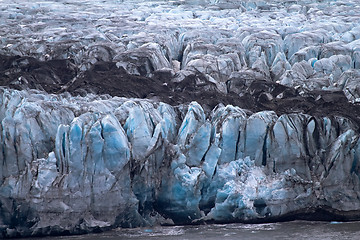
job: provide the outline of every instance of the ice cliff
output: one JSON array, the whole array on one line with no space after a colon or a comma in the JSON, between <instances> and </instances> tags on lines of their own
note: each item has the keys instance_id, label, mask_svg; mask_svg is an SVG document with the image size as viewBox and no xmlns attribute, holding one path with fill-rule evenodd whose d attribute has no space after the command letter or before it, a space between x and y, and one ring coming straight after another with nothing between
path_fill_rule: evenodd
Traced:
<instances>
[{"instance_id":1,"label":"ice cliff","mask_svg":"<svg viewBox=\"0 0 360 240\"><path fill-rule=\"evenodd\" d=\"M103 96L72 97L68 95L51 95L37 91L20 91L0 88L0 140L1 144L0 165L0 210L1 231L3 236L81 233L118 226L132 227L163 223L188 224L206 221L213 222L251 222L290 219L307 215L312 218L349 220L360 218L360 200L359 162L360 146L358 128L353 122L343 117L315 117L304 114L286 114L279 116L270 110L254 113L230 105L226 106L221 104L206 114L197 102L176 107L159 102Z\"/></svg>"}]
</instances>

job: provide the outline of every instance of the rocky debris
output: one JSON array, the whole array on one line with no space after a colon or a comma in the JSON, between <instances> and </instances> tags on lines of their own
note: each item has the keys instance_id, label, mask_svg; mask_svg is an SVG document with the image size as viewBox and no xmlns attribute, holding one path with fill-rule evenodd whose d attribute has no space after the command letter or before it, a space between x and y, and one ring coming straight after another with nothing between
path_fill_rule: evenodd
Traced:
<instances>
[{"instance_id":1,"label":"rocky debris","mask_svg":"<svg viewBox=\"0 0 360 240\"><path fill-rule=\"evenodd\" d=\"M79 70L70 60L59 60L39 61L31 57L9 56L0 55L0 85L9 87L20 90L32 88L33 89L37 89L49 92L55 92L60 90L61 86L71 82L76 77Z\"/></svg>"},{"instance_id":2,"label":"rocky debris","mask_svg":"<svg viewBox=\"0 0 360 240\"><path fill-rule=\"evenodd\" d=\"M17 89L35 89L44 90L50 93L57 93L68 92L73 95L85 96L90 93L98 95L108 94L112 96L131 98L150 99L167 103L175 106L196 101L202 105L206 111L210 111L220 103L225 105L229 104L253 111L272 110L279 114L292 113L302 113L320 116L346 116L359 124L359 105L350 103L342 90L317 90L302 92L293 88L276 83L263 80L244 73L235 75L228 80L226 93L220 92L217 88L215 83L208 81L205 75L200 73L187 75L182 81L177 82L177 76L167 70L153 72L152 77L147 77L129 74L125 69L117 66L115 62L97 62L88 70L77 75L78 70L67 60L51 60L43 62L30 58L1 56L2 62L0 85L7 86ZM345 93L350 94L358 90L351 90L350 86L358 86L350 80L345 80L345 75L341 80ZM26 82L10 82L9 79L30 79ZM17 67L19 63L23 63L23 67Z\"/></svg>"}]
</instances>

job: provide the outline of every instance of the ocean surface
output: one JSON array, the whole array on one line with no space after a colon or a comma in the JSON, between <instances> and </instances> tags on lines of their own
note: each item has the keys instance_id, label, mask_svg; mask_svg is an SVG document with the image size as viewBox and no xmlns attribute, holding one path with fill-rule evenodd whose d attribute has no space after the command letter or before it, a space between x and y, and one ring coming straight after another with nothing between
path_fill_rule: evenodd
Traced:
<instances>
[{"instance_id":1,"label":"ocean surface","mask_svg":"<svg viewBox=\"0 0 360 240\"><path fill-rule=\"evenodd\" d=\"M290 222L257 224L215 224L195 226L168 226L149 228L119 229L97 234L92 234L76 236L47 237L43 238L26 238L29 240L41 239L58 240L62 239L77 240L116 240L120 239L161 240L198 240L202 239L207 240L237 240L241 239L252 240L259 239L263 240L268 239L290 239L295 240L306 239L327 240L360 239L360 222L322 222L300 221L294 221Z\"/></svg>"}]
</instances>

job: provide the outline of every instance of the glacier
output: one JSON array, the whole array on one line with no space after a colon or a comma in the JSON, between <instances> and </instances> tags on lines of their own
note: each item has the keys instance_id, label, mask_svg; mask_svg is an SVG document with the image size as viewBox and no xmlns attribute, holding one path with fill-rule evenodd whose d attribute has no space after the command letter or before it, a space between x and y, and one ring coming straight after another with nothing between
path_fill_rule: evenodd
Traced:
<instances>
[{"instance_id":1,"label":"glacier","mask_svg":"<svg viewBox=\"0 0 360 240\"><path fill-rule=\"evenodd\" d=\"M181 224L228 223L236 222L253 223L300 219L313 220L348 221L360 219L360 90L358 81L360 77L360 6L358 0L303 0L293 1L245 0L241 1L221 0L172 1L154 0L111 0L101 1L45 0L41 1L1 0L0 12L0 238L57 235L82 234L118 228Z\"/></svg>"}]
</instances>

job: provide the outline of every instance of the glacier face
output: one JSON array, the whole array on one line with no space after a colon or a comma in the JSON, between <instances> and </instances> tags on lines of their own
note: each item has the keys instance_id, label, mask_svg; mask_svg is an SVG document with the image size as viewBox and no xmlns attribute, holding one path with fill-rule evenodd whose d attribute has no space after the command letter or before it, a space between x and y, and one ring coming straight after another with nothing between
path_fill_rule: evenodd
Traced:
<instances>
[{"instance_id":1,"label":"glacier face","mask_svg":"<svg viewBox=\"0 0 360 240\"><path fill-rule=\"evenodd\" d=\"M164 103L154 101L104 96L73 97L67 94L53 95L35 90L20 91L1 88L0 137L2 149L1 160L1 185L0 189L1 229L3 236L20 235L43 235L59 233L82 233L119 226L132 227L164 223L187 224L202 222L249 222L278 220L307 215L314 218L351 220L359 218L360 204L359 160L360 148L358 126L345 117L316 117L304 114L285 114L279 116L272 111L264 111L255 113L232 106L219 105L210 112L205 112L197 102L174 107ZM322 215L315 215L319 209L323 211Z\"/></svg>"}]
</instances>

